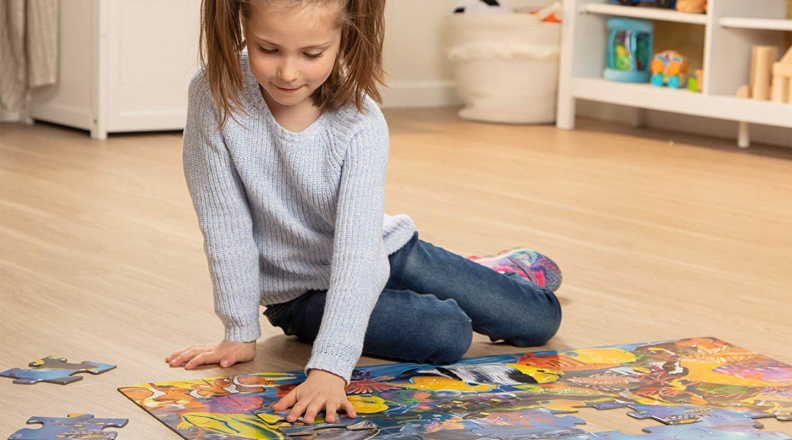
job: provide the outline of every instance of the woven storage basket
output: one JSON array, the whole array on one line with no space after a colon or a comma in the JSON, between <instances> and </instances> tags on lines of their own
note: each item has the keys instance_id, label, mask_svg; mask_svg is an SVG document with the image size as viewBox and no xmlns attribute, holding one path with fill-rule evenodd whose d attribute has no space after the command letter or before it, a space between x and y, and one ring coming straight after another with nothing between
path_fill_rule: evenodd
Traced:
<instances>
[{"instance_id":1,"label":"woven storage basket","mask_svg":"<svg viewBox=\"0 0 792 440\"><path fill-rule=\"evenodd\" d=\"M506 123L550 123L555 121L558 79L558 61L560 49L561 25L557 23L546 23L529 14L456 14L451 17L450 47L447 54L453 63L457 86L457 92L465 106L459 113L460 119Z\"/></svg>"}]
</instances>

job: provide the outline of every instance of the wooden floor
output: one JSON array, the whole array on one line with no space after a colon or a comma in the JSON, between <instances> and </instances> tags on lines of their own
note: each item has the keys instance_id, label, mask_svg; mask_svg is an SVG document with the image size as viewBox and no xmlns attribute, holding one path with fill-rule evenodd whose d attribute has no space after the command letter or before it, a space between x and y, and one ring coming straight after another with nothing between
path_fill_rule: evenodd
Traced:
<instances>
[{"instance_id":1,"label":"wooden floor","mask_svg":"<svg viewBox=\"0 0 792 440\"><path fill-rule=\"evenodd\" d=\"M560 292L564 309L564 325L545 349L561 349L712 335L792 364L792 150L762 148L738 152L731 142L582 121L579 131L565 132L552 128L463 123L449 110L386 111L391 126L392 152L387 183L387 212L411 214L423 239L464 255L485 255L518 245L532 246L556 258L566 277ZM130 424L119 431L119 439L177 439L176 435L117 393L116 387L140 383L303 368L311 347L284 336L264 322L256 361L226 370L215 368L193 371L169 368L163 359L174 350L190 344L217 341L224 333L213 313L210 282L200 233L181 170L181 134L117 135L104 142L90 140L84 132L49 126L3 125L0 138L0 371L49 355L117 364L116 370L65 387L48 384L22 386L0 379L0 439L23 427L29 416L64 416L69 413L90 413L100 417L130 418ZM589 421L588 431L621 430L634 434L656 422L632 420L621 411L586 411L580 415ZM495 345L477 335L468 356L519 352L513 346ZM767 428L792 433L792 425L769 419ZM383 362L364 357L361 365Z\"/></svg>"}]
</instances>

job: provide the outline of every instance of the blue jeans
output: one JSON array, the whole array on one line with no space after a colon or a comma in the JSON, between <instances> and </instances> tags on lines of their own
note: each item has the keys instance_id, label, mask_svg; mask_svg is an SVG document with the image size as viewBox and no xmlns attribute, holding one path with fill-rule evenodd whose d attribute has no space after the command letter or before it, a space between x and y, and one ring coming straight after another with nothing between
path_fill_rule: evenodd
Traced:
<instances>
[{"instance_id":1,"label":"blue jeans","mask_svg":"<svg viewBox=\"0 0 792 440\"><path fill-rule=\"evenodd\" d=\"M519 347L544 345L558 331L561 319L561 307L554 293L534 284L513 272L502 274L419 239L417 231L410 241L389 257L390 265L390 277L373 310L365 337L363 351L366 355L407 362L441 365L453 363L463 356L471 345L473 330L488 336L493 342L501 340ZM307 341L313 341L317 335L323 314L327 290L313 290L289 302L266 307L264 314L273 325L281 327L286 335L294 335Z\"/></svg>"}]
</instances>

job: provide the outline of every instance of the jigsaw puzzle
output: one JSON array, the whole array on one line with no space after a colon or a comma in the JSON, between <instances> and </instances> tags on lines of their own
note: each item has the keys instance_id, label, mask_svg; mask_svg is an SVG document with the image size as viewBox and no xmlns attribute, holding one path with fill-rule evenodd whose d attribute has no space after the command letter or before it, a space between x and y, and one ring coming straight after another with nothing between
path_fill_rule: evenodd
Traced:
<instances>
[{"instance_id":1,"label":"jigsaw puzzle","mask_svg":"<svg viewBox=\"0 0 792 440\"><path fill-rule=\"evenodd\" d=\"M792 419L792 367L714 338L698 338L652 343L643 343L606 347L467 358L451 366L395 364L358 368L346 390L357 412L358 419L341 418L331 425L320 417L315 424L285 423L282 413L274 413L268 408L305 379L304 372L266 373L188 381L143 384L120 388L120 392L187 440L250 439L345 439L457 440L556 439L581 440L649 440L684 439L707 440L744 439L792 440L789 435L764 431L757 419L773 416L783 421ZM584 420L568 415L586 406L601 409L629 407L631 418L658 420L658 426L644 429L648 434L632 436L616 432L587 433Z\"/></svg>"},{"instance_id":2,"label":"jigsaw puzzle","mask_svg":"<svg viewBox=\"0 0 792 440\"><path fill-rule=\"evenodd\" d=\"M98 419L88 414L71 414L66 418L33 417L28 420L26 424L42 423L43 427L38 429L24 428L9 436L9 440L57 440L65 438L76 439L104 439L111 440L116 438L117 433L112 431L102 431L106 427L123 427L128 423L128 419Z\"/></svg>"},{"instance_id":3,"label":"jigsaw puzzle","mask_svg":"<svg viewBox=\"0 0 792 440\"><path fill-rule=\"evenodd\" d=\"M76 373L83 373L100 374L117 367L114 365L104 364L84 361L78 364L68 363L66 358L51 356L30 363L29 365L33 369L26 369L14 368L0 373L4 377L15 378L14 383L21 384L34 384L40 382L46 382L59 384L63 385L82 380L84 376L76 375Z\"/></svg>"}]
</instances>

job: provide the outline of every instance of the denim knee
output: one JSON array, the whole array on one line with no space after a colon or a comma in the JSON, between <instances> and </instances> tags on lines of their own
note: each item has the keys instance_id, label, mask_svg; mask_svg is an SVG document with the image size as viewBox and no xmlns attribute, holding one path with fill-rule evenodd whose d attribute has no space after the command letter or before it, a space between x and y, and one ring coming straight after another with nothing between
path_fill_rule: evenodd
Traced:
<instances>
[{"instance_id":1,"label":"denim knee","mask_svg":"<svg viewBox=\"0 0 792 440\"><path fill-rule=\"evenodd\" d=\"M510 323L509 328L509 335L496 338L491 338L493 341L501 339L513 345L520 347L527 347L540 346L546 344L557 332L560 327L562 316L561 308L557 299L553 293L544 289L547 296L553 300L540 304L532 304L531 309L524 314L522 319L518 319L517 322Z\"/></svg>"},{"instance_id":2,"label":"denim knee","mask_svg":"<svg viewBox=\"0 0 792 440\"><path fill-rule=\"evenodd\" d=\"M462 358L471 346L473 332L471 320L458 306L455 301L445 301L453 306L451 312L433 317L434 323L429 328L423 338L419 343L422 347L423 358L418 362L436 365L445 365L453 363Z\"/></svg>"}]
</instances>

